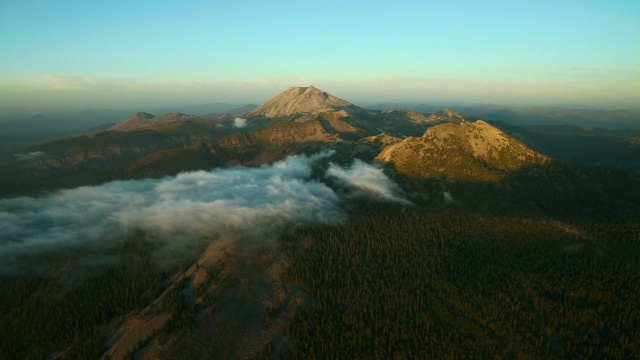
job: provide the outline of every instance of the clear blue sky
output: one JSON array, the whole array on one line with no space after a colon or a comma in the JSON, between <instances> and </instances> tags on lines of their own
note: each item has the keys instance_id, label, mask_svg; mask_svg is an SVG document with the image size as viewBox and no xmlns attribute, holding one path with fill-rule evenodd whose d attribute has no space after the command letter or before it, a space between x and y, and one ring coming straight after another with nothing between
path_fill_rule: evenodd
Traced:
<instances>
[{"instance_id":1,"label":"clear blue sky","mask_svg":"<svg viewBox=\"0 0 640 360\"><path fill-rule=\"evenodd\" d=\"M320 1L67 1L4 0L0 5L0 109L27 106L112 107L158 103L262 102L291 86L311 84L352 102L403 101L434 103L445 101L533 104L588 104L600 106L633 108L638 106L639 28L639 0L530 1Z\"/></svg>"}]
</instances>

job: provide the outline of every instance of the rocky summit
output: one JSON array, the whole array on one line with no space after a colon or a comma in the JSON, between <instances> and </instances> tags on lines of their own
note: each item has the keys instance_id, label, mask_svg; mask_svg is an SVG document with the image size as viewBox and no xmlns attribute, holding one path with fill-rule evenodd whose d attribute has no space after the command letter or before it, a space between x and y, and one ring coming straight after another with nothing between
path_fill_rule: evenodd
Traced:
<instances>
[{"instance_id":1,"label":"rocky summit","mask_svg":"<svg viewBox=\"0 0 640 360\"><path fill-rule=\"evenodd\" d=\"M398 171L414 177L443 177L458 180L495 180L505 174L519 169L527 165L541 163L548 161L548 157L534 151L519 141L503 132L497 128L481 120L475 122L449 123L440 124L429 128L422 137L411 137L387 147L375 158L379 161L392 164Z\"/></svg>"},{"instance_id":2,"label":"rocky summit","mask_svg":"<svg viewBox=\"0 0 640 360\"><path fill-rule=\"evenodd\" d=\"M292 87L283 92L267 102L261 105L254 110L248 113L247 116L257 116L261 115L270 118L282 117L300 114L314 114L344 110L348 112L360 112L362 109L345 100L343 100L318 89L312 86L306 87Z\"/></svg>"}]
</instances>

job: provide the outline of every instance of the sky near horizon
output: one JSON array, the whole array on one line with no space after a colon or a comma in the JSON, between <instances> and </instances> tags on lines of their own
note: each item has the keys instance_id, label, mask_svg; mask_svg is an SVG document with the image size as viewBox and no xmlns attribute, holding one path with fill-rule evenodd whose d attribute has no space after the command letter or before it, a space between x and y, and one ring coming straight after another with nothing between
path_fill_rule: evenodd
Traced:
<instances>
[{"instance_id":1,"label":"sky near horizon","mask_svg":"<svg viewBox=\"0 0 640 360\"><path fill-rule=\"evenodd\" d=\"M89 1L7 0L0 3L0 109L15 110L26 108L117 108L164 104L199 104L221 102L240 104L264 102L290 86L313 86L355 103L394 102L440 103L451 102L515 104L580 104L606 108L639 108L639 4L638 0L532 1L332 1L315 2L293 1Z\"/></svg>"}]
</instances>

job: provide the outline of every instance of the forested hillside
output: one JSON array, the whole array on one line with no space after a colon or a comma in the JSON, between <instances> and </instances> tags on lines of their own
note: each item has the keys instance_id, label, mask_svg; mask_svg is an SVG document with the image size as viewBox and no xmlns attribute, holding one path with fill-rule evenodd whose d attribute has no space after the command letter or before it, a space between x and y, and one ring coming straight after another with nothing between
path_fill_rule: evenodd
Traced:
<instances>
[{"instance_id":1,"label":"forested hillside","mask_svg":"<svg viewBox=\"0 0 640 360\"><path fill-rule=\"evenodd\" d=\"M489 217L465 211L434 212L418 208L366 203L355 207L352 218L346 225L304 229L283 238L284 245L303 240L310 244L309 249L296 256L286 278L297 283L318 300L310 311L301 311L288 328L287 336L291 338L291 350L270 345L260 356L284 355L293 358L336 358L348 353L351 358L373 359L404 358L635 358L640 356L637 340L640 335L640 311L637 306L640 287L639 249L637 239L640 227L637 221L609 222L594 221L587 228L578 228L549 218Z\"/></svg>"}]
</instances>

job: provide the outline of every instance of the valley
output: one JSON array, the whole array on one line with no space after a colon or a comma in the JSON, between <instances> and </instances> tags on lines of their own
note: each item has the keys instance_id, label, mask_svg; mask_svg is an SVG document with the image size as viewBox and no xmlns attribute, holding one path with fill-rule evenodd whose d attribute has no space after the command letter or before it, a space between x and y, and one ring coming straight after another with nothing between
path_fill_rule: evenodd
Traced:
<instances>
[{"instance_id":1,"label":"valley","mask_svg":"<svg viewBox=\"0 0 640 360\"><path fill-rule=\"evenodd\" d=\"M448 108L428 113L411 110L370 110L310 86L292 87L262 105L242 108L243 112L205 117L174 112L157 116L141 111L106 129L38 144L0 158L0 321L0 358L139 359L207 358L355 358L640 358L640 311L637 306L640 289L640 190L638 133L570 126L509 124L496 118L479 119Z\"/></svg>"}]
</instances>

